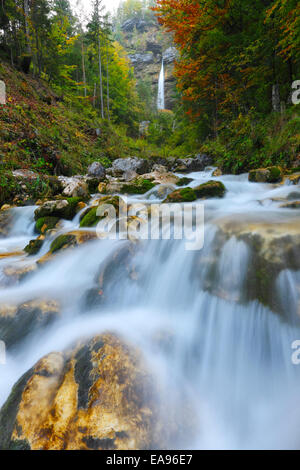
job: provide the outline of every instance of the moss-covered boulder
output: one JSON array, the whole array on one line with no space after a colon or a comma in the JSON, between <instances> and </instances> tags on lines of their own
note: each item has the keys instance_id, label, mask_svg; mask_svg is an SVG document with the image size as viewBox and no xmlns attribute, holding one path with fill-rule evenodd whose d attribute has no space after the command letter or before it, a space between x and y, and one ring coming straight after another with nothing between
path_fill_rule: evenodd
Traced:
<instances>
[{"instance_id":1,"label":"moss-covered boulder","mask_svg":"<svg viewBox=\"0 0 300 470\"><path fill-rule=\"evenodd\" d=\"M27 336L40 328L44 328L56 319L59 315L60 308L57 302L53 301L37 300L27 302L19 306L9 305L0 305L0 337L5 342L7 349L9 349L17 345L20 341L24 340Z\"/></svg>"},{"instance_id":2,"label":"moss-covered boulder","mask_svg":"<svg viewBox=\"0 0 300 470\"><path fill-rule=\"evenodd\" d=\"M111 205L115 209L117 217L119 215L120 203L123 200L117 196L112 197L110 196L105 196L99 200L97 205L88 208L82 215L80 223L80 228L89 227L95 227L103 217L97 215L98 211L102 206L107 205Z\"/></svg>"},{"instance_id":3,"label":"moss-covered boulder","mask_svg":"<svg viewBox=\"0 0 300 470\"><path fill-rule=\"evenodd\" d=\"M0 412L0 448L5 449L25 448L35 450L132 450L168 448L181 431L187 436L192 427L193 418L189 406L184 406L185 421L181 421L178 410L176 416L168 411L168 404L164 404L164 414L160 408L156 382L146 366L139 351L109 333L78 344L72 350L65 352L55 352L44 357L18 381Z\"/></svg>"},{"instance_id":4,"label":"moss-covered boulder","mask_svg":"<svg viewBox=\"0 0 300 470\"><path fill-rule=\"evenodd\" d=\"M192 202L196 200L197 196L194 190L188 187L186 188L179 189L175 191L174 191L170 194L167 197L163 202L166 203L183 203Z\"/></svg>"},{"instance_id":5,"label":"moss-covered boulder","mask_svg":"<svg viewBox=\"0 0 300 470\"><path fill-rule=\"evenodd\" d=\"M151 181L152 180L141 178L137 178L137 179L132 181L132 182L125 184L123 184L120 192L123 194L144 194L154 188L156 184Z\"/></svg>"},{"instance_id":6,"label":"moss-covered boulder","mask_svg":"<svg viewBox=\"0 0 300 470\"><path fill-rule=\"evenodd\" d=\"M211 180L194 188L195 193L198 199L199 198L223 198L226 192L226 189L223 183L218 181L215 181Z\"/></svg>"},{"instance_id":7,"label":"moss-covered boulder","mask_svg":"<svg viewBox=\"0 0 300 470\"><path fill-rule=\"evenodd\" d=\"M6 209L8 210L1 210L0 213L0 238L2 237L6 237L9 233L12 227L13 223L13 213L11 209Z\"/></svg>"},{"instance_id":8,"label":"moss-covered boulder","mask_svg":"<svg viewBox=\"0 0 300 470\"><path fill-rule=\"evenodd\" d=\"M52 230L56 228L60 220L58 217L40 217L36 222L35 227L35 231L40 234L45 234L48 230Z\"/></svg>"},{"instance_id":9,"label":"moss-covered boulder","mask_svg":"<svg viewBox=\"0 0 300 470\"><path fill-rule=\"evenodd\" d=\"M60 200L48 201L43 204L35 210L35 220L37 220L46 217L55 217L61 219L72 220L75 216L77 212L77 208L82 199L76 197L74 198L69 198L64 200Z\"/></svg>"},{"instance_id":10,"label":"moss-covered boulder","mask_svg":"<svg viewBox=\"0 0 300 470\"><path fill-rule=\"evenodd\" d=\"M43 244L43 240L39 239L34 239L36 240L31 240L28 245L24 248L24 250L29 256L35 255L39 252Z\"/></svg>"},{"instance_id":11,"label":"moss-covered boulder","mask_svg":"<svg viewBox=\"0 0 300 470\"><path fill-rule=\"evenodd\" d=\"M76 246L76 236L72 234L66 233L68 234L63 234L57 237L52 243L50 247L50 253L53 254L63 249L68 248L72 246Z\"/></svg>"},{"instance_id":12,"label":"moss-covered boulder","mask_svg":"<svg viewBox=\"0 0 300 470\"><path fill-rule=\"evenodd\" d=\"M277 166L271 166L273 167L263 168L249 171L249 182L264 183L273 183L273 184L282 182L283 176L283 172L281 168Z\"/></svg>"},{"instance_id":13,"label":"moss-covered boulder","mask_svg":"<svg viewBox=\"0 0 300 470\"><path fill-rule=\"evenodd\" d=\"M179 181L177 181L176 185L180 187L183 186L188 186L193 180L193 179L186 177L182 177L184 178L180 178Z\"/></svg>"}]
</instances>

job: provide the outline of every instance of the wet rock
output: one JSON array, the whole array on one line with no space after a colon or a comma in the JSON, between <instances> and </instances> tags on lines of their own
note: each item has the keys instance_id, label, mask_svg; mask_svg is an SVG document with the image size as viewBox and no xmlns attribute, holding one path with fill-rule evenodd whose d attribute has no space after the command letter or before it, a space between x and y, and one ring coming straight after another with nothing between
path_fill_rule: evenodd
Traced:
<instances>
[{"instance_id":1,"label":"wet rock","mask_svg":"<svg viewBox=\"0 0 300 470\"><path fill-rule=\"evenodd\" d=\"M144 177L140 177L127 184L123 184L120 192L123 194L144 194L149 191L155 187L155 183L153 182L149 179L145 179Z\"/></svg>"},{"instance_id":2,"label":"wet rock","mask_svg":"<svg viewBox=\"0 0 300 470\"><path fill-rule=\"evenodd\" d=\"M179 172L187 172L202 171L208 166L212 164L212 159L210 156L203 154L198 154L194 157L179 160L175 170Z\"/></svg>"},{"instance_id":3,"label":"wet rock","mask_svg":"<svg viewBox=\"0 0 300 470\"><path fill-rule=\"evenodd\" d=\"M0 238L3 237L7 237L9 233L12 228L13 222L13 214L11 210L9 209L4 209L0 211Z\"/></svg>"},{"instance_id":4,"label":"wet rock","mask_svg":"<svg viewBox=\"0 0 300 470\"><path fill-rule=\"evenodd\" d=\"M113 176L118 177L123 176L123 174L129 171L133 171L140 175L146 174L149 169L149 163L147 160L135 157L131 157L133 158L123 158L115 160L112 167Z\"/></svg>"},{"instance_id":5,"label":"wet rock","mask_svg":"<svg viewBox=\"0 0 300 470\"><path fill-rule=\"evenodd\" d=\"M196 193L197 198L223 198L226 192L226 188L222 182L214 181L212 180L200 185L195 188L194 189L195 195Z\"/></svg>"},{"instance_id":6,"label":"wet rock","mask_svg":"<svg viewBox=\"0 0 300 470\"><path fill-rule=\"evenodd\" d=\"M292 209L300 209L300 201L294 201L292 202L288 202L290 203L283 204L280 206L281 208Z\"/></svg>"},{"instance_id":7,"label":"wet rock","mask_svg":"<svg viewBox=\"0 0 300 470\"><path fill-rule=\"evenodd\" d=\"M29 256L36 255L40 250L43 244L43 240L39 239L34 239L36 240L31 240L28 245L24 248L24 250Z\"/></svg>"},{"instance_id":8,"label":"wet rock","mask_svg":"<svg viewBox=\"0 0 300 470\"><path fill-rule=\"evenodd\" d=\"M272 166L274 167L270 167L263 169L251 170L249 173L249 182L264 183L273 183L273 184L281 182L283 178L283 173L281 168L280 167Z\"/></svg>"},{"instance_id":9,"label":"wet rock","mask_svg":"<svg viewBox=\"0 0 300 470\"><path fill-rule=\"evenodd\" d=\"M27 302L19 306L5 305L0 305L0 337L5 342L7 349L9 349L15 346L21 341L25 339L28 335L40 328L44 328L52 322L58 317L60 309L58 302L52 301L35 300L33 301Z\"/></svg>"},{"instance_id":10,"label":"wet rock","mask_svg":"<svg viewBox=\"0 0 300 470\"><path fill-rule=\"evenodd\" d=\"M62 353L57 352L45 356L18 381L0 413L0 447L4 449L23 448L35 450L130 450L167 448L178 431L178 423L170 418L163 419L167 414L161 412L157 398L157 386L153 377L147 368L139 351L112 335L104 334L85 342L81 342L72 350ZM188 427L180 423L185 432Z\"/></svg>"},{"instance_id":11,"label":"wet rock","mask_svg":"<svg viewBox=\"0 0 300 470\"><path fill-rule=\"evenodd\" d=\"M179 203L192 202L196 200L197 196L194 190L188 187L186 188L185 188L174 191L170 194L167 197L163 202L164 203Z\"/></svg>"},{"instance_id":12,"label":"wet rock","mask_svg":"<svg viewBox=\"0 0 300 470\"><path fill-rule=\"evenodd\" d=\"M213 171L212 176L215 177L219 177L223 175L223 173L221 169L219 168L217 168L217 169Z\"/></svg>"},{"instance_id":13,"label":"wet rock","mask_svg":"<svg viewBox=\"0 0 300 470\"><path fill-rule=\"evenodd\" d=\"M69 198L65 200L48 201L39 207L35 211L35 220L37 220L46 217L51 217L60 218L64 219L71 220L75 217L77 210L77 206L81 199L79 198Z\"/></svg>"},{"instance_id":14,"label":"wet rock","mask_svg":"<svg viewBox=\"0 0 300 470\"><path fill-rule=\"evenodd\" d=\"M289 182L291 184L295 185L299 185L300 183L300 173L294 173L296 174L289 175L289 176L285 178L285 182Z\"/></svg>"},{"instance_id":15,"label":"wet rock","mask_svg":"<svg viewBox=\"0 0 300 470\"><path fill-rule=\"evenodd\" d=\"M14 263L16 264L6 266L3 270L3 274L4 274L6 279L5 284L6 286L13 285L21 281L26 277L32 273L37 269L37 267L35 263L31 264L26 263L25 265L24 262L23 262L19 264Z\"/></svg>"},{"instance_id":16,"label":"wet rock","mask_svg":"<svg viewBox=\"0 0 300 470\"><path fill-rule=\"evenodd\" d=\"M38 218L36 222L35 227L36 232L40 234L44 234L48 231L57 228L58 225L60 221L61 220L57 217L52 217L48 216L50 217L44 217Z\"/></svg>"},{"instance_id":17,"label":"wet rock","mask_svg":"<svg viewBox=\"0 0 300 470\"><path fill-rule=\"evenodd\" d=\"M95 227L98 223L103 217L97 215L98 210L103 206L110 205L114 208L116 212L117 217L119 213L120 203L123 200L117 196L112 197L106 196L99 200L95 206L89 208L83 213L81 218L80 227Z\"/></svg>"},{"instance_id":18,"label":"wet rock","mask_svg":"<svg viewBox=\"0 0 300 470\"><path fill-rule=\"evenodd\" d=\"M294 315L294 318L298 315L294 312L286 312L285 307L280 300L276 285L276 281L280 273L287 269L297 272L300 268L300 226L298 218L290 222L274 224L275 223L259 220L253 215L247 215L247 219L241 215L239 220L233 220L229 218L223 218L217 222L218 226L221 230L218 234L216 241L216 246L222 247L226 241L233 237L239 241L243 241L249 248L250 252L249 259L249 263L243 296L245 301L258 300L275 312L279 313L286 318ZM215 256L216 260L220 259L221 254L218 247ZM211 271L215 271L212 267Z\"/></svg>"},{"instance_id":19,"label":"wet rock","mask_svg":"<svg viewBox=\"0 0 300 470\"><path fill-rule=\"evenodd\" d=\"M186 186L190 184L193 180L191 178L183 177L185 178L181 178L177 181L176 185L179 186Z\"/></svg>"},{"instance_id":20,"label":"wet rock","mask_svg":"<svg viewBox=\"0 0 300 470\"><path fill-rule=\"evenodd\" d=\"M68 248L72 246L76 246L76 239L75 235L71 234L67 233L69 234L64 234L57 237L52 243L50 247L50 253L52 254L64 249Z\"/></svg>"},{"instance_id":21,"label":"wet rock","mask_svg":"<svg viewBox=\"0 0 300 470\"><path fill-rule=\"evenodd\" d=\"M287 200L298 200L296 199L300 200L300 192L294 191L292 192L287 196Z\"/></svg>"},{"instance_id":22,"label":"wet rock","mask_svg":"<svg viewBox=\"0 0 300 470\"><path fill-rule=\"evenodd\" d=\"M100 179L104 179L106 176L106 171L103 165L99 162L93 162L88 168L88 176L93 177L99 178Z\"/></svg>"}]
</instances>

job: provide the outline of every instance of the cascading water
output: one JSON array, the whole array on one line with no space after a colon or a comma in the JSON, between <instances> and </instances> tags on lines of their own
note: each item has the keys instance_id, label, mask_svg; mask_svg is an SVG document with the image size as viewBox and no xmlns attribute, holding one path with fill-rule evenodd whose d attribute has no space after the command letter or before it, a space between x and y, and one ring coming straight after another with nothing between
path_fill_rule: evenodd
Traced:
<instances>
[{"instance_id":1,"label":"cascading water","mask_svg":"<svg viewBox=\"0 0 300 470\"><path fill-rule=\"evenodd\" d=\"M278 275L273 288L286 315L276 312L251 294L249 272L254 253L248 243L246 229L224 233L227 221L239 224L250 223L253 232L266 228L267 237L275 237L278 226L300 232L298 212L280 208L280 200L292 192L289 186L274 187L266 185L248 183L246 176L216 178L223 181L228 190L224 200L211 199L205 202L206 215L204 248L198 252L186 252L184 242L179 240L143 241L136 243L131 262L136 274L133 278L120 266L115 268L106 287L109 294L101 305L90 306L84 301L86 294L93 286L100 266L105 264L121 248L132 244L128 241L94 240L74 249L64 251L23 281L6 285L5 268L13 262L23 267L29 260L22 254L17 254L12 258L0 257L0 304L18 304L37 298L55 299L61 306L61 315L57 321L38 332L34 332L7 354L7 365L0 367L0 406L7 398L15 382L45 354L63 349L79 338L107 331L115 332L140 348L157 377L163 384L168 402L179 414L183 395L192 408L197 424L196 432L187 442L181 439L173 446L199 449L300 448L299 426L300 416L299 398L300 384L300 370L291 361L291 343L300 338L300 327L297 318L300 272L294 271L287 266ZM1 253L18 252L32 236L34 207L14 210L15 221L10 236L1 240L0 247ZM191 173L192 187L212 177L211 172ZM165 331L171 339L169 348L157 348L156 336ZM137 199L148 202L158 197L156 189ZM72 223L67 222L62 231L78 229L79 220L77 216ZM48 241L41 253L32 258L32 263L46 253L49 246Z\"/></svg>"},{"instance_id":2,"label":"cascading water","mask_svg":"<svg viewBox=\"0 0 300 470\"><path fill-rule=\"evenodd\" d=\"M157 106L158 110L162 110L165 109L165 83L164 66L164 62L162 59L162 64L160 73L159 77L158 86L158 93Z\"/></svg>"}]
</instances>

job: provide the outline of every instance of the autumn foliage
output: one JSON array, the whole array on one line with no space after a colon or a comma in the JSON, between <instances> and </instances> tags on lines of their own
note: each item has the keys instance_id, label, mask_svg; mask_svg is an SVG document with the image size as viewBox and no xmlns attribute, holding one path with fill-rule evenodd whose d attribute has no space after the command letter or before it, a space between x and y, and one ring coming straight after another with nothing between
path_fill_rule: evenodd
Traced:
<instances>
[{"instance_id":1,"label":"autumn foliage","mask_svg":"<svg viewBox=\"0 0 300 470\"><path fill-rule=\"evenodd\" d=\"M271 98L273 85L279 85L282 100L287 101L290 91L291 81L297 78L296 74L299 69L299 44L300 26L299 3L295 0L272 1L256 0L158 0L155 10L159 21L168 32L173 32L175 42L181 55L176 64L176 74L187 112L194 120L199 120L206 125L208 129L216 134L228 116L235 117L242 113L246 113L253 106L262 113L268 113L272 106Z\"/></svg>"}]
</instances>

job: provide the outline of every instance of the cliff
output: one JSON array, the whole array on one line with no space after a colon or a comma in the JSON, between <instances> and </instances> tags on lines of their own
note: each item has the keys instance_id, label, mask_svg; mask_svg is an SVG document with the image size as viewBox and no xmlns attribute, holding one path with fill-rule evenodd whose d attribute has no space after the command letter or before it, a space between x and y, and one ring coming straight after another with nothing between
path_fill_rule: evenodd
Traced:
<instances>
[{"instance_id":1,"label":"cliff","mask_svg":"<svg viewBox=\"0 0 300 470\"><path fill-rule=\"evenodd\" d=\"M174 47L172 35L164 32L157 22L156 17L143 19L141 18L132 18L127 20L121 24L121 31L119 39L127 52L134 68L135 74L139 84L151 84L151 103L154 109L156 106L159 75L163 58L165 67L165 101L167 109L172 109L174 105L174 98L176 81L173 74L174 64L177 53L176 48Z\"/></svg>"}]
</instances>

